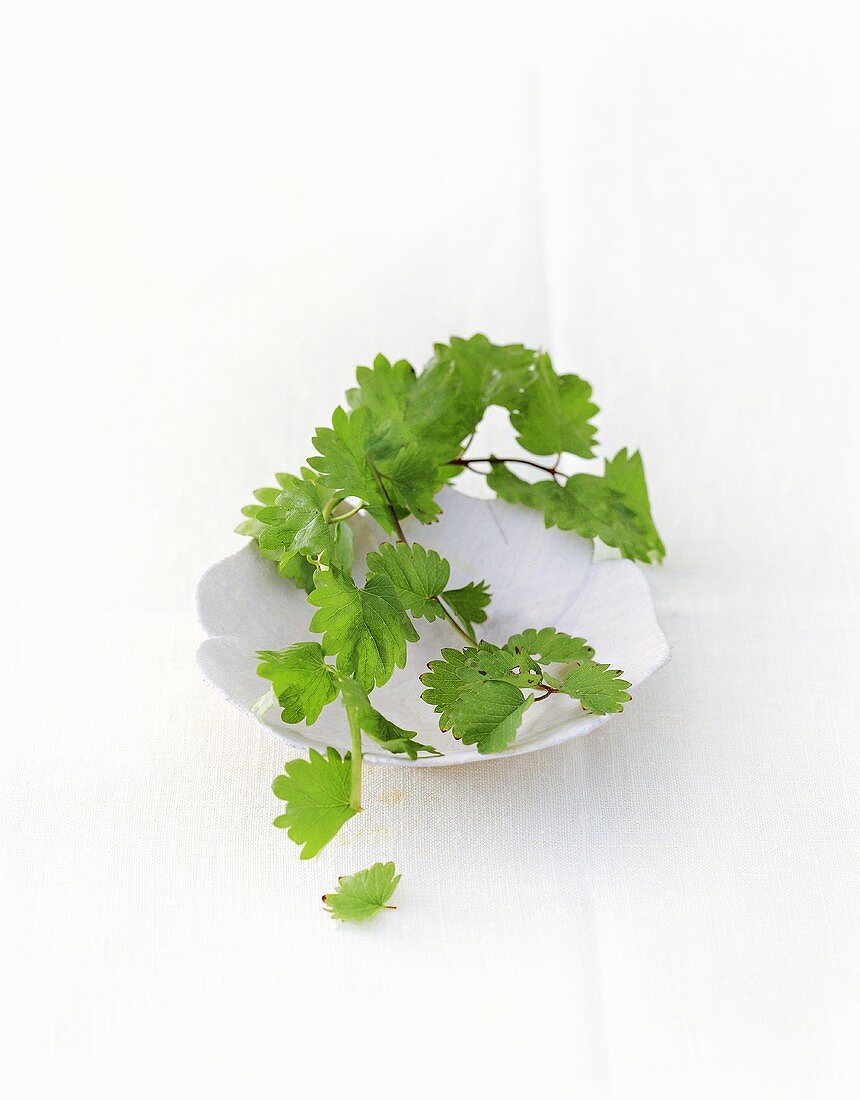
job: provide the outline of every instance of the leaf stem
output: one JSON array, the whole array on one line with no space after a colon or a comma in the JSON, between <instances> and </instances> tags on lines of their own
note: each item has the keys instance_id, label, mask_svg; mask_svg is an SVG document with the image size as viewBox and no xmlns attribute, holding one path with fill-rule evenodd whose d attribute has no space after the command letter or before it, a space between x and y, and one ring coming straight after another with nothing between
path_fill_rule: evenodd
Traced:
<instances>
[{"instance_id":1,"label":"leaf stem","mask_svg":"<svg viewBox=\"0 0 860 1100\"><path fill-rule=\"evenodd\" d=\"M556 459L556 463L552 467L534 461L521 458L488 456L479 458L458 458L450 461L450 465L470 467L474 464L483 464L498 465L512 463L525 465L542 471L555 477L560 474L563 478L567 476L559 471L558 464L560 457Z\"/></svg>"},{"instance_id":2,"label":"leaf stem","mask_svg":"<svg viewBox=\"0 0 860 1100\"><path fill-rule=\"evenodd\" d=\"M537 702L542 701L551 695L560 693L557 689L552 687L545 683L543 683L539 686L543 689L543 694L535 696L533 701Z\"/></svg>"},{"instance_id":3,"label":"leaf stem","mask_svg":"<svg viewBox=\"0 0 860 1100\"><path fill-rule=\"evenodd\" d=\"M327 523L331 521L331 514L335 507L345 499L343 495L333 495L324 505L322 511L322 518Z\"/></svg>"},{"instance_id":4,"label":"leaf stem","mask_svg":"<svg viewBox=\"0 0 860 1100\"><path fill-rule=\"evenodd\" d=\"M473 646L477 643L475 636L471 634L461 625L447 608L439 597L437 596L431 598L439 607L444 618L449 624L469 646Z\"/></svg>"},{"instance_id":5,"label":"leaf stem","mask_svg":"<svg viewBox=\"0 0 860 1100\"><path fill-rule=\"evenodd\" d=\"M379 490L382 496L397 536L397 541L408 545L408 541L404 533L395 509L379 472L373 459L368 454L366 457L372 474Z\"/></svg>"},{"instance_id":6,"label":"leaf stem","mask_svg":"<svg viewBox=\"0 0 860 1100\"><path fill-rule=\"evenodd\" d=\"M358 513L362 508L366 507L366 502L360 500L356 506L349 509L345 512L336 516L332 514L335 508L347 498L342 495L335 495L328 500L323 507L322 512L322 518L326 523L335 524L350 518Z\"/></svg>"},{"instance_id":7,"label":"leaf stem","mask_svg":"<svg viewBox=\"0 0 860 1100\"><path fill-rule=\"evenodd\" d=\"M337 516L329 515L328 522L332 524L337 524L354 516L366 506L364 501L360 501L357 505Z\"/></svg>"},{"instance_id":8,"label":"leaf stem","mask_svg":"<svg viewBox=\"0 0 860 1100\"><path fill-rule=\"evenodd\" d=\"M361 739L361 731L356 708L348 706L346 708L350 731L351 741L350 794L350 806L357 812L362 811L361 800L362 748Z\"/></svg>"}]
</instances>

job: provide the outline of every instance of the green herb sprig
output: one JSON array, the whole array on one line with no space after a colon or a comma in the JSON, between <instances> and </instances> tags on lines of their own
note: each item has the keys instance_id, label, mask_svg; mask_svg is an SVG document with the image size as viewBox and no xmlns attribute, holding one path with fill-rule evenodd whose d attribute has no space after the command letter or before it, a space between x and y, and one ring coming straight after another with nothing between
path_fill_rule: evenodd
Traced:
<instances>
[{"instance_id":1,"label":"green herb sprig","mask_svg":"<svg viewBox=\"0 0 860 1100\"><path fill-rule=\"evenodd\" d=\"M410 515L424 525L440 519L437 494L467 469L483 476L500 499L540 510L546 523L616 547L626 559L660 562L666 550L653 523L641 456L624 449L603 461L602 472L562 473L564 455L594 461L597 444L591 385L575 374L557 374L547 353L520 345L495 345L481 334L436 345L430 362L419 373L405 360L391 362L382 355L356 371L356 383L327 426L316 429L312 453L298 475L276 474L277 486L258 490L237 531L252 538L281 574L305 590L314 612L309 627L321 640L296 642L279 651L260 651L258 672L271 686L255 708L257 715L278 704L284 723L313 725L323 709L340 699L352 749L344 757L333 748L290 763L272 786L286 808L274 821L300 846L302 859L314 856L360 810L363 738L411 759L440 753L381 714L371 702L372 692L407 664L409 645L419 639L416 621L444 620L457 648L445 648L421 677L421 698L436 712L440 729L485 755L501 751L514 741L526 710L560 694L577 699L585 710L600 715L620 711L630 696L621 672L600 661L586 641L546 627L524 629L499 647L478 637L492 596L483 579L452 589L449 561L405 536L402 521ZM506 408L518 445L533 458L475 455L469 450L477 427L490 406ZM349 521L361 511L376 520L382 537L378 549L367 555L364 584L352 579L353 541Z\"/></svg>"}]
</instances>

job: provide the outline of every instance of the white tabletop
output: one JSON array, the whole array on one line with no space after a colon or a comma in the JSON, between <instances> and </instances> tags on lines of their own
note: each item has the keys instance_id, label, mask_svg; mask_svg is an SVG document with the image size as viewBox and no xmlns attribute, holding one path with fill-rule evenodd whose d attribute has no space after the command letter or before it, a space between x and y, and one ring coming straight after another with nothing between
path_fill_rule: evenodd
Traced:
<instances>
[{"instance_id":1,"label":"white tabletop","mask_svg":"<svg viewBox=\"0 0 860 1100\"><path fill-rule=\"evenodd\" d=\"M16 1095L206 1095L490 1095L502 1087L583 1098L831 1098L858 1094L858 632L856 474L858 243L858 26L849 2L453 5L171 4L19 4L0 33L0 334L4 541L1 845L4 874L0 1038L4 1079L21 1075ZM668 558L648 574L674 657L619 718L584 740L526 757L443 770L369 769L365 814L310 863L269 823L278 806L268 787L289 754L204 686L195 669L194 584L207 565L242 545L232 529L252 489L299 465L359 364L381 351L422 363L434 340L474 332L547 346L559 369L581 372L596 388L604 450L641 446ZM319 897L343 873L392 857L403 875L396 910L363 927L340 927L323 914Z\"/></svg>"}]
</instances>

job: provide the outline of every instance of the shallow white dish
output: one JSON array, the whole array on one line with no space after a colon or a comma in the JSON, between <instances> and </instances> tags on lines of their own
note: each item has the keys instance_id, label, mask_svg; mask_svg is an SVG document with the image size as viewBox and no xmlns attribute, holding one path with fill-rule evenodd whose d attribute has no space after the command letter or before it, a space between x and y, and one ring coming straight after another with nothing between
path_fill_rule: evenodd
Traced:
<instances>
[{"instance_id":1,"label":"shallow white dish","mask_svg":"<svg viewBox=\"0 0 860 1100\"><path fill-rule=\"evenodd\" d=\"M593 544L573 533L545 527L539 511L494 500L477 500L449 488L438 494L443 512L439 522L425 527L410 519L404 525L407 537L437 551L451 563L450 587L486 579L492 592L487 621L478 628L478 636L499 644L523 629L550 626L585 639L595 648L597 659L623 671L635 700L635 688L670 659L669 645L657 623L649 587L640 569L628 560L593 561ZM204 678L240 710L252 716L251 705L266 691L267 683L256 675L257 649L281 649L294 642L315 638L307 629L313 609L306 602L305 593L277 574L276 565L260 557L252 544L208 569L197 588L198 616L209 638L200 645L196 659ZM460 640L442 620L431 623L422 620L415 623L422 640L410 646L408 665L372 694L374 705L392 720L440 750L445 755L413 761L378 750L366 751L366 761L404 766L435 767L512 756L555 745L592 731L611 717L588 714L573 699L558 694L530 707L514 743L501 753L484 756L439 730L435 711L418 697L423 689L417 678L444 647L460 647ZM276 708L265 716L262 723L297 749L350 748L344 710L337 701L326 707L313 727L284 725ZM364 556L380 542L381 530L369 517L357 516L351 523L355 535L356 581L363 576Z\"/></svg>"}]
</instances>

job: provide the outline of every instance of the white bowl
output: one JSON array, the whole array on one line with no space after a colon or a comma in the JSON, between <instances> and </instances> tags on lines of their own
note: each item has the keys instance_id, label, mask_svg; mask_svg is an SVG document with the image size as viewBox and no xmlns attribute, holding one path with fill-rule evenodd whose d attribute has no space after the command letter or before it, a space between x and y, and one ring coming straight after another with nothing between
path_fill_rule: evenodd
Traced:
<instances>
[{"instance_id":1,"label":"white bowl","mask_svg":"<svg viewBox=\"0 0 860 1100\"><path fill-rule=\"evenodd\" d=\"M403 524L408 538L440 552L451 564L450 588L485 579L493 592L486 622L478 628L478 636L498 644L525 628L550 626L587 640L596 650L596 659L623 671L635 700L635 688L670 659L669 645L658 625L648 585L640 569L628 560L593 561L593 544L573 533L545 527L539 511L494 500L474 500L448 487L437 497L443 511L439 522L424 527L412 519ZM298 641L320 638L307 630L312 612L304 595L250 544L207 570L197 586L199 620L208 636L198 649L197 662L205 679L247 715L269 684L256 675L257 649L280 649ZM372 702L382 713L445 755L413 761L377 749L365 753L366 761L404 766L436 767L522 754L561 743L594 730L610 718L587 713L571 698L556 694L529 707L514 743L503 752L486 756L439 730L435 711L418 697L423 689L418 678L443 647L462 647L447 623L416 621L421 640L411 645L406 670L395 670L392 680L372 693ZM314 726L287 726L273 707L262 723L297 749L350 748L344 709L337 701L325 708ZM356 579L363 576L365 555L380 543L381 529L367 516L350 520L355 535Z\"/></svg>"}]
</instances>

